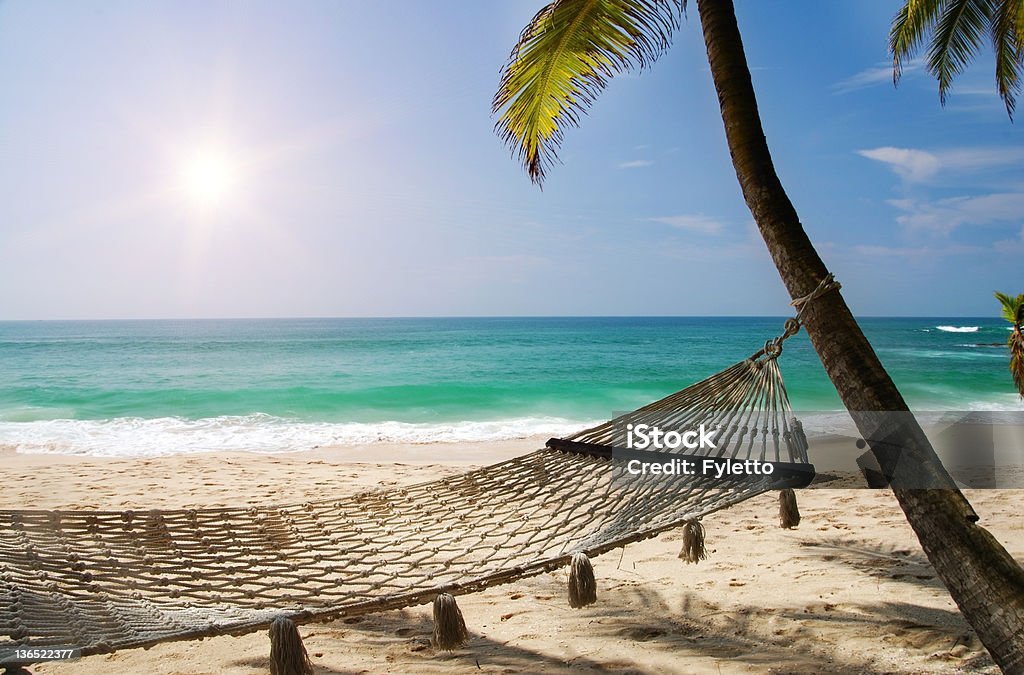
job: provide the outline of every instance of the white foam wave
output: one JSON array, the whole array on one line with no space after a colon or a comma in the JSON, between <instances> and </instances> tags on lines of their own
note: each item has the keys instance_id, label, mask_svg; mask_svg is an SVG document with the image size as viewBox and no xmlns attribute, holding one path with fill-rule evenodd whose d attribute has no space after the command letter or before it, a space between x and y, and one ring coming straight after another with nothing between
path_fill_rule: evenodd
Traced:
<instances>
[{"instance_id":1,"label":"white foam wave","mask_svg":"<svg viewBox=\"0 0 1024 675\"><path fill-rule=\"evenodd\" d=\"M964 407L944 409L937 407L912 412L914 419L926 429L935 428L943 428L966 417L976 417L990 423L1005 423L1021 424L1024 420L1021 416L1024 411L1024 405L1016 394L1000 396L994 400L983 402L978 401L967 403ZM833 411L811 412L803 411L795 413L802 423L805 434L812 442L821 437L834 435L860 438L860 433L853 419L847 411ZM896 420L905 419L907 413L897 412L891 414Z\"/></svg>"},{"instance_id":2,"label":"white foam wave","mask_svg":"<svg viewBox=\"0 0 1024 675\"><path fill-rule=\"evenodd\" d=\"M998 394L998 398L988 402L972 402L967 405L965 409L970 411L989 412L1024 412L1024 404L1017 393Z\"/></svg>"},{"instance_id":3,"label":"white foam wave","mask_svg":"<svg viewBox=\"0 0 1024 675\"><path fill-rule=\"evenodd\" d=\"M301 422L261 414L192 420L170 417L150 419L136 418L120 418L105 420L77 420L63 419L23 422L0 422L0 447L8 447L22 453L43 453L108 457L147 457L186 453L218 451L291 452L326 446L349 446L384 443L419 444L453 442L489 442L541 436L564 436L596 423L553 417L527 417L488 421L469 421L449 423L410 423L391 421L376 423L347 423Z\"/></svg>"},{"instance_id":4,"label":"white foam wave","mask_svg":"<svg viewBox=\"0 0 1024 675\"><path fill-rule=\"evenodd\" d=\"M981 328L978 326L963 326L941 325L935 327L936 329L944 332L963 333L972 333L976 332Z\"/></svg>"}]
</instances>

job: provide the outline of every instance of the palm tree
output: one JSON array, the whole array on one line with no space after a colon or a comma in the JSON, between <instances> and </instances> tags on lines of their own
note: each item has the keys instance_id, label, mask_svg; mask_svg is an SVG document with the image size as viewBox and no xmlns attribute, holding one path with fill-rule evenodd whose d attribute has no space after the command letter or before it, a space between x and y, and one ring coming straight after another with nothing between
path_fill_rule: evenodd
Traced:
<instances>
[{"instance_id":1,"label":"palm tree","mask_svg":"<svg viewBox=\"0 0 1024 675\"><path fill-rule=\"evenodd\" d=\"M1020 0L908 0L894 18L890 33L889 45L894 59L894 83L898 83L905 60L914 57L930 33L931 37L927 52L926 67L938 80L940 100L944 105L951 84L978 52L987 35L995 51L995 72L998 91L1012 120L1016 95L1021 91L1021 74L1024 69L1024 3Z\"/></svg>"},{"instance_id":2,"label":"palm tree","mask_svg":"<svg viewBox=\"0 0 1024 675\"><path fill-rule=\"evenodd\" d=\"M1010 351L1010 361L1009 368L1015 384L1022 399L1024 399L1024 333L1022 333L1022 324L1024 324L1024 293L1014 297L995 291L995 296L1002 305L1002 317L1012 324L1012 331L1007 343Z\"/></svg>"},{"instance_id":3,"label":"palm tree","mask_svg":"<svg viewBox=\"0 0 1024 675\"><path fill-rule=\"evenodd\" d=\"M997 663L1008 672L1024 672L1024 571L989 532L977 524L978 516L950 478L838 292L828 292L806 308L803 321L809 337L842 400L887 476L897 499L940 578ZM667 49L686 0L556 0L539 11L521 35L506 66L493 104L499 133L514 150L535 182L540 183L554 160L565 125L574 126L614 74L633 68L643 68ZM745 199L791 298L809 294L829 273L804 230L774 168L761 123L732 0L697 0L702 30L734 167ZM913 482L897 471L897 465L914 468Z\"/></svg>"}]
</instances>

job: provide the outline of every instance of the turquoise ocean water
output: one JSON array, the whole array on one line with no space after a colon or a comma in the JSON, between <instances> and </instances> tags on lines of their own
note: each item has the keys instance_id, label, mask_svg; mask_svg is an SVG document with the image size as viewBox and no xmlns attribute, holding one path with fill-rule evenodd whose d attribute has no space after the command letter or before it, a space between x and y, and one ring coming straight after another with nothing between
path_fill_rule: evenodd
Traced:
<instances>
[{"instance_id":1,"label":"turquoise ocean water","mask_svg":"<svg viewBox=\"0 0 1024 675\"><path fill-rule=\"evenodd\" d=\"M783 318L511 318L0 322L0 446L31 452L133 456L226 449L268 451L384 441L417 442L508 439L538 434L563 434L666 395L748 356L781 330ZM913 408L920 410L1022 410L1007 370L1005 342L1007 324L997 319L863 318L864 330ZM788 341L780 362L795 408L807 410L839 410L841 405L803 333Z\"/></svg>"}]
</instances>

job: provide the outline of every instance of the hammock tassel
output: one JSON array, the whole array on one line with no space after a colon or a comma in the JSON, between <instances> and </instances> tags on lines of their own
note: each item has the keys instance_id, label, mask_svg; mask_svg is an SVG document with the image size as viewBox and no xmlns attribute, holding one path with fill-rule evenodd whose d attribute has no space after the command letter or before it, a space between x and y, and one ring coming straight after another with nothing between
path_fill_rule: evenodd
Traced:
<instances>
[{"instance_id":1,"label":"hammock tassel","mask_svg":"<svg viewBox=\"0 0 1024 675\"><path fill-rule=\"evenodd\" d=\"M697 520L690 520L684 525L683 536L683 545L678 557L688 563L697 563L702 560L706 559L707 555L705 544L705 532L702 524Z\"/></svg>"},{"instance_id":2,"label":"hammock tassel","mask_svg":"<svg viewBox=\"0 0 1024 675\"><path fill-rule=\"evenodd\" d=\"M586 554L582 552L575 552L572 556L570 566L568 586L569 605L573 608L580 608L595 603L597 599L595 575L592 564Z\"/></svg>"},{"instance_id":3,"label":"hammock tassel","mask_svg":"<svg viewBox=\"0 0 1024 675\"><path fill-rule=\"evenodd\" d=\"M469 635L462 613L457 604L454 596L448 593L440 593L435 599L433 605L433 613L434 625L433 638L434 646L438 649L448 651L456 649L468 641Z\"/></svg>"},{"instance_id":4,"label":"hammock tassel","mask_svg":"<svg viewBox=\"0 0 1024 675\"><path fill-rule=\"evenodd\" d=\"M279 616L272 621L269 631L269 635L271 643L270 664L270 675L313 675L313 668L297 628L292 620L284 616Z\"/></svg>"},{"instance_id":5,"label":"hammock tassel","mask_svg":"<svg viewBox=\"0 0 1024 675\"><path fill-rule=\"evenodd\" d=\"M801 518L796 498L795 491L791 488L785 488L779 492L779 513L780 527L784 529L792 529L799 525Z\"/></svg>"}]
</instances>

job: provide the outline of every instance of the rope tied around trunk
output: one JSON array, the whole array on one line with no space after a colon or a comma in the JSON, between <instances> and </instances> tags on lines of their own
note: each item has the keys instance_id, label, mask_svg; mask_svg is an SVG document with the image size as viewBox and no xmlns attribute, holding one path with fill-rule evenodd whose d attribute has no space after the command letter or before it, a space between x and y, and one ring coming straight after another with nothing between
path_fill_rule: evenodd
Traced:
<instances>
[{"instance_id":1,"label":"rope tied around trunk","mask_svg":"<svg viewBox=\"0 0 1024 675\"><path fill-rule=\"evenodd\" d=\"M835 280L833 274L829 272L819 283L816 288L806 295L793 299L790 304L798 310L795 317L787 318L784 325L784 329L782 334L766 342L762 352L770 358L775 358L782 353L782 343L798 333L803 324L802 318L805 311L812 301L831 291L841 289L841 284Z\"/></svg>"}]
</instances>

